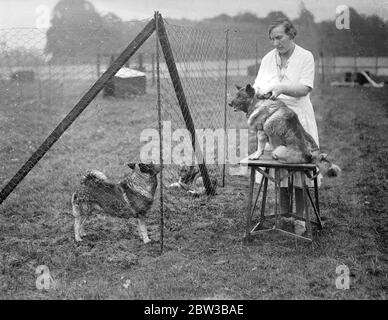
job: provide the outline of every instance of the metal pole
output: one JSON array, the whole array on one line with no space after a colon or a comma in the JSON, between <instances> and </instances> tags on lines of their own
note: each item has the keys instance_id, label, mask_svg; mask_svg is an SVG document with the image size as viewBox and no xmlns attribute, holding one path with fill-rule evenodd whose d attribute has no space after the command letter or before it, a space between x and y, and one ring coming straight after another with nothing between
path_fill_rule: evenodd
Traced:
<instances>
[{"instance_id":1,"label":"metal pole","mask_svg":"<svg viewBox=\"0 0 388 320\"><path fill-rule=\"evenodd\" d=\"M101 61L100 57L100 53L98 51L97 56L97 66L96 64L97 70L97 80L100 76L100 63L101 65L100 59Z\"/></svg>"},{"instance_id":2,"label":"metal pole","mask_svg":"<svg viewBox=\"0 0 388 320\"><path fill-rule=\"evenodd\" d=\"M259 69L258 66L258 39L256 39L255 55L255 77L257 76L258 70Z\"/></svg>"},{"instance_id":3,"label":"metal pole","mask_svg":"<svg viewBox=\"0 0 388 320\"><path fill-rule=\"evenodd\" d=\"M356 75L357 71L357 56L354 56L354 72Z\"/></svg>"},{"instance_id":4,"label":"metal pole","mask_svg":"<svg viewBox=\"0 0 388 320\"><path fill-rule=\"evenodd\" d=\"M203 180L207 195L214 195L215 191L211 183L203 157L202 152L197 144L196 137L194 122L193 122L186 98L180 78L175 62L171 47L164 24L163 19L159 13L158 24L158 33L159 39L171 80L173 84L175 92L186 126L190 133L191 137L192 147L195 153Z\"/></svg>"},{"instance_id":5,"label":"metal pole","mask_svg":"<svg viewBox=\"0 0 388 320\"><path fill-rule=\"evenodd\" d=\"M31 156L0 192L0 205L14 189L33 168L37 163L60 137L75 120L80 115L103 88L106 84L117 72L124 64L139 48L151 35L155 29L155 22L153 18L127 47L107 70L102 75L84 95L74 107L58 125L40 146Z\"/></svg>"},{"instance_id":6,"label":"metal pole","mask_svg":"<svg viewBox=\"0 0 388 320\"><path fill-rule=\"evenodd\" d=\"M52 82L51 65L51 58L48 63L49 71L49 91L48 89L49 95L48 104L51 105L52 89Z\"/></svg>"},{"instance_id":7,"label":"metal pole","mask_svg":"<svg viewBox=\"0 0 388 320\"><path fill-rule=\"evenodd\" d=\"M375 74L377 77L378 73L378 57L376 54L375 61Z\"/></svg>"},{"instance_id":8,"label":"metal pole","mask_svg":"<svg viewBox=\"0 0 388 320\"><path fill-rule=\"evenodd\" d=\"M225 185L225 172L226 168L227 150L227 100L228 78L228 65L229 43L229 29L226 30L225 51L225 79L224 100L224 155L222 173L222 187L226 186Z\"/></svg>"},{"instance_id":9,"label":"metal pole","mask_svg":"<svg viewBox=\"0 0 388 320\"><path fill-rule=\"evenodd\" d=\"M320 55L321 71L321 79L323 85L325 80L324 69L324 58L323 53L324 52L320 51Z\"/></svg>"},{"instance_id":10,"label":"metal pole","mask_svg":"<svg viewBox=\"0 0 388 320\"><path fill-rule=\"evenodd\" d=\"M160 158L160 164L161 168L160 173L160 217L160 254L163 254L164 238L164 208L163 201L164 203L163 190L163 140L162 119L161 108L160 85L160 63L159 40L159 32L158 34L159 29L158 24L159 14L156 10L154 21L155 19L156 37L156 74L157 96L158 118L159 140L159 144L160 152L159 150Z\"/></svg>"}]
</instances>

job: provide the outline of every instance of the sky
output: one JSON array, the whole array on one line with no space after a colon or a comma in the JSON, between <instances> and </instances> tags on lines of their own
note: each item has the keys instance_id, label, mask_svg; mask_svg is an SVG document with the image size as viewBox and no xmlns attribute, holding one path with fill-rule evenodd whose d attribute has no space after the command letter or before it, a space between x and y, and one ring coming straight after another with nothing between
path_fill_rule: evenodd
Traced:
<instances>
[{"instance_id":1,"label":"sky","mask_svg":"<svg viewBox=\"0 0 388 320\"><path fill-rule=\"evenodd\" d=\"M150 18L155 11L159 11L164 18L185 18L195 20L212 17L221 14L235 15L244 12L251 12L260 17L264 17L271 11L275 11L279 10L285 13L292 19L298 15L300 0L189 0L89 0L100 13L112 12L119 16L122 20L133 20ZM44 18L52 9L59 0L0 0L0 28L29 27L38 27L42 26L46 23ZM336 7L340 5L346 5L351 6L357 10L360 14L376 14L388 21L388 0L303 0L306 6L314 15L316 21L320 21L335 18L336 11Z\"/></svg>"}]
</instances>

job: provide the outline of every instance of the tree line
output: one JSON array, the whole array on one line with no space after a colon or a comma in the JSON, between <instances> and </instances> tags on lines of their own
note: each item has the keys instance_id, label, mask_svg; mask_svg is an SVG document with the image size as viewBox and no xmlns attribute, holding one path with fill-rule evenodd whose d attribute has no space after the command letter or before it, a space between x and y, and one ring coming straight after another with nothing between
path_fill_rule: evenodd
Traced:
<instances>
[{"instance_id":1,"label":"tree line","mask_svg":"<svg viewBox=\"0 0 388 320\"><path fill-rule=\"evenodd\" d=\"M62 62L70 57L76 57L83 61L90 59L94 62L96 54L108 55L120 53L143 27L146 23L141 21L127 22L112 13L101 14L88 0L60 0L53 9L50 27L47 32L47 38L45 53L52 55L52 62ZM322 53L327 56L386 56L388 52L388 23L375 15L368 16L360 14L354 9L350 7L350 28L338 30L334 20L316 22L313 15L301 1L298 18L291 19L298 31L296 42L316 54ZM239 34L240 39L235 40L257 43L259 57L265 54L271 47L267 33L267 27L274 19L288 16L280 11L272 11L265 17L259 17L253 13L247 12L231 16L224 14L198 21L192 21L187 19L175 20L166 18L167 21L177 25L188 26L206 30L227 29L243 30ZM190 39L182 37L189 48L194 48L200 39ZM140 50L150 53L155 51L155 43L148 43ZM235 55L240 54L236 51Z\"/></svg>"}]
</instances>

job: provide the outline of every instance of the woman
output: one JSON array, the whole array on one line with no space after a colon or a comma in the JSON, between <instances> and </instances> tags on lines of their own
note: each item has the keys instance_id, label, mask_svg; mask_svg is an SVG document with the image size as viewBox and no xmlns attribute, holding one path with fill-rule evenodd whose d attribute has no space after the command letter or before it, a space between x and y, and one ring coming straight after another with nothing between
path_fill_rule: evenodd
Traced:
<instances>
[{"instance_id":1,"label":"woman","mask_svg":"<svg viewBox=\"0 0 388 320\"><path fill-rule=\"evenodd\" d=\"M268 29L269 38L275 48L263 57L257 77L254 84L255 92L264 94L272 91L272 99L280 99L289 107L296 112L301 123L304 128L314 139L319 146L318 133L313 107L310 100L309 95L313 87L314 75L314 59L312 53L294 43L294 39L297 33L296 29L288 19L280 19L271 24ZM302 186L300 174L294 175L296 214L303 215L304 210ZM288 213L288 194L287 181L282 181L280 191L280 200L281 214Z\"/></svg>"}]
</instances>

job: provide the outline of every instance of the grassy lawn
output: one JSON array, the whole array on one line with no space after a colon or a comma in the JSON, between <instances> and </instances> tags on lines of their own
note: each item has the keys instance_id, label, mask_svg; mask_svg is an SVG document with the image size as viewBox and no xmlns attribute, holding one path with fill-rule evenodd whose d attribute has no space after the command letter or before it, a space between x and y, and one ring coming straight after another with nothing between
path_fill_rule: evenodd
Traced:
<instances>
[{"instance_id":1,"label":"grassy lawn","mask_svg":"<svg viewBox=\"0 0 388 320\"><path fill-rule=\"evenodd\" d=\"M0 207L0 299L286 299L387 299L387 246L388 242L387 207L387 130L388 90L368 88L341 88L323 87L315 90L312 99L317 118L322 151L329 153L331 159L343 169L341 177L324 181L320 189L321 211L324 218L324 229L315 235L314 246L275 234L261 235L248 245L243 245L244 219L248 195L248 177L227 175L226 188L219 187L216 197L194 199L181 192L166 191L165 248L163 255L159 254L160 245L157 241L144 246L131 224L119 219L97 215L89 220L86 227L88 235L83 243L77 244L74 240L70 198L81 173L88 168L100 169L114 179L125 174L125 162L139 158L139 135L142 129L156 126L155 96L151 93L132 100L105 100L99 97L69 129ZM62 106L39 104L33 101L0 104L0 187L6 183L76 102L70 99ZM56 285L48 291L37 289L35 269L39 265L47 265ZM345 264L350 270L350 290L338 290L335 285L337 265ZM159 218L157 202L148 217L149 225L158 224ZM244 123L244 116L230 113L230 123Z\"/></svg>"}]
</instances>

